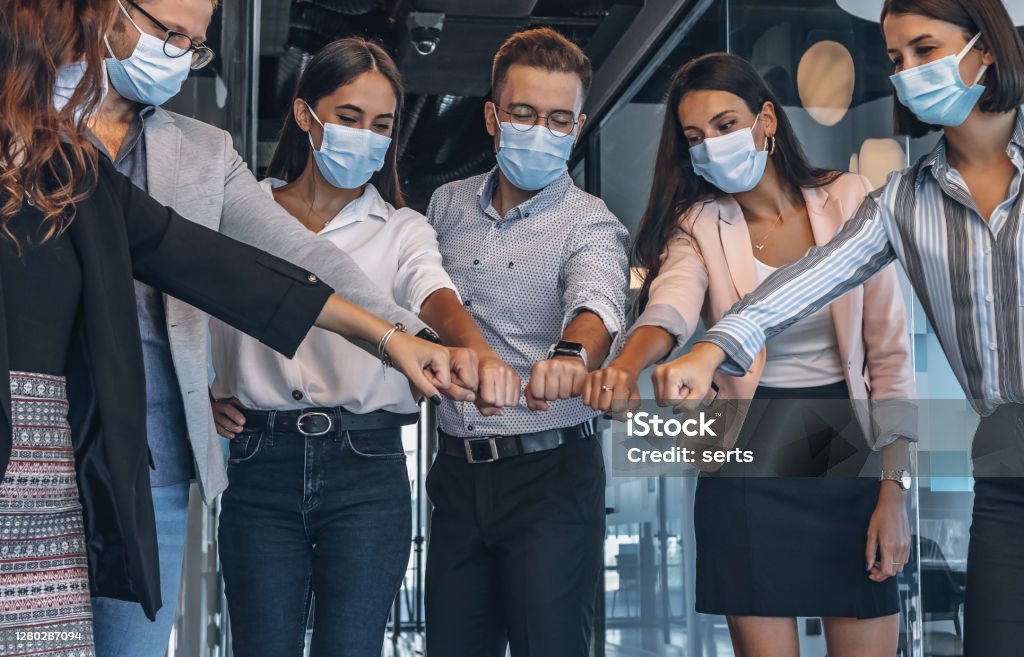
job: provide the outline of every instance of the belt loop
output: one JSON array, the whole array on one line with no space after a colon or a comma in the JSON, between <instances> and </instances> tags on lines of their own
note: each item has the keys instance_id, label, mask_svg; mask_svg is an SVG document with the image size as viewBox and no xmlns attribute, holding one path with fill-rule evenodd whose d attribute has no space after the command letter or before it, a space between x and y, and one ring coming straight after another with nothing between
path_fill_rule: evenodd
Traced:
<instances>
[{"instance_id":1,"label":"belt loop","mask_svg":"<svg viewBox=\"0 0 1024 657\"><path fill-rule=\"evenodd\" d=\"M265 438L269 438L269 444L272 445L274 440L276 417L278 411L271 409L267 416L267 425L265 429Z\"/></svg>"}]
</instances>

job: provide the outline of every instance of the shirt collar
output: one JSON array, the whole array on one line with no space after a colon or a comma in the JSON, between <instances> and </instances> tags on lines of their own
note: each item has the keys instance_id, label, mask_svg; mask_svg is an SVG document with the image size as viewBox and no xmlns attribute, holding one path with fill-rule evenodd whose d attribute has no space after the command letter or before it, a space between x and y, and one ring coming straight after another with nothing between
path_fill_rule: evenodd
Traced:
<instances>
[{"instance_id":1,"label":"shirt collar","mask_svg":"<svg viewBox=\"0 0 1024 657\"><path fill-rule=\"evenodd\" d=\"M111 154L107 152L105 147L91 131L87 131L87 137L102 155L106 156L112 162L116 163L121 157L134 150L145 131L146 120L153 115L157 108L151 105L138 105L119 153Z\"/></svg>"},{"instance_id":2,"label":"shirt collar","mask_svg":"<svg viewBox=\"0 0 1024 657\"><path fill-rule=\"evenodd\" d=\"M508 218L526 217L544 210L557 201L562 199L573 183L571 175L566 170L554 181L539 191L533 196L508 212ZM499 168L495 166L484 178L478 190L479 204L482 211L486 214L491 206L494 192L498 183Z\"/></svg>"},{"instance_id":3,"label":"shirt collar","mask_svg":"<svg viewBox=\"0 0 1024 657\"><path fill-rule=\"evenodd\" d=\"M947 157L947 146L945 137L941 137L930 153L922 160L920 172L924 173L925 169L931 169L932 175L938 178L946 174L949 167ZM1024 108L1018 108L1016 116L1014 129L1007 147L1007 154L1016 161L1015 154L1024 158ZM919 185L923 176L918 175L916 181Z\"/></svg>"},{"instance_id":4,"label":"shirt collar","mask_svg":"<svg viewBox=\"0 0 1024 657\"><path fill-rule=\"evenodd\" d=\"M350 224L373 218L386 222L391 214L391 209L373 185L367 183L362 194L344 207L325 225L320 234L326 233ZM269 177L263 180L269 187L268 191L284 186L286 181L275 178Z\"/></svg>"}]
</instances>

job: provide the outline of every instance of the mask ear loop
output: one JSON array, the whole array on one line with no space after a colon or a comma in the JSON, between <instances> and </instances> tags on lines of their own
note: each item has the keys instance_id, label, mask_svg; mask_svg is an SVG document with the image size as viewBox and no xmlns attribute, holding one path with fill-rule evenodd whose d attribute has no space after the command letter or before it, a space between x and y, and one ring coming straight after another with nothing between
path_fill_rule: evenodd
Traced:
<instances>
[{"instance_id":1,"label":"mask ear loop","mask_svg":"<svg viewBox=\"0 0 1024 657\"><path fill-rule=\"evenodd\" d=\"M966 56L973 48L979 40L982 34L979 31L965 47L957 57L957 62L958 66ZM972 87L978 84L987 70L988 66L983 64L980 69L976 78L970 86Z\"/></svg>"},{"instance_id":2,"label":"mask ear loop","mask_svg":"<svg viewBox=\"0 0 1024 657\"><path fill-rule=\"evenodd\" d=\"M302 99L307 108L308 111L313 118L323 129L324 135L323 139L326 142L327 132L324 125L317 116L315 112L308 102ZM314 151L318 151L318 150L312 140L311 131L307 131L307 136L311 147ZM323 140L321 145L323 146Z\"/></svg>"}]
</instances>

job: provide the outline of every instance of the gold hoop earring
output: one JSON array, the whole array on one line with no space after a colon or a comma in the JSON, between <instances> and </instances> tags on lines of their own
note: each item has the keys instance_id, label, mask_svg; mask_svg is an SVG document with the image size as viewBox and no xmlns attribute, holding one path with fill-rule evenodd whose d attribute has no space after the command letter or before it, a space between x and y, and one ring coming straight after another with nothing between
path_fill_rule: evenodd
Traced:
<instances>
[{"instance_id":1,"label":"gold hoop earring","mask_svg":"<svg viewBox=\"0 0 1024 657\"><path fill-rule=\"evenodd\" d=\"M768 151L769 156L774 155L776 148L776 136L766 136L764 150Z\"/></svg>"}]
</instances>

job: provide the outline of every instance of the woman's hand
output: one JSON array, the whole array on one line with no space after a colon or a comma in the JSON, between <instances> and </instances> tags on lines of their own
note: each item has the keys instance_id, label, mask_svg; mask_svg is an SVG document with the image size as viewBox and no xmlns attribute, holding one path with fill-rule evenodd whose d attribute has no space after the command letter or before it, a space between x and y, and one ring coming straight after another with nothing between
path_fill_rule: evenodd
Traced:
<instances>
[{"instance_id":1,"label":"woman's hand","mask_svg":"<svg viewBox=\"0 0 1024 657\"><path fill-rule=\"evenodd\" d=\"M668 363L658 366L652 376L655 395L658 405L664 407L672 406L677 412L695 410L709 394L714 374L726 358L726 353L714 344L698 342L689 353Z\"/></svg>"},{"instance_id":2,"label":"woman's hand","mask_svg":"<svg viewBox=\"0 0 1024 657\"><path fill-rule=\"evenodd\" d=\"M233 439L243 428L246 420L240 409L246 408L235 397L218 400L214 399L210 393L211 406L217 432L223 437Z\"/></svg>"},{"instance_id":3,"label":"woman's hand","mask_svg":"<svg viewBox=\"0 0 1024 657\"><path fill-rule=\"evenodd\" d=\"M877 505L869 523L866 552L866 561L870 579L875 582L881 582L901 572L910 555L910 535L909 522L906 507L906 493L896 482L884 481L880 483L881 488Z\"/></svg>"},{"instance_id":4,"label":"woman's hand","mask_svg":"<svg viewBox=\"0 0 1024 657\"><path fill-rule=\"evenodd\" d=\"M582 400L591 409L613 415L618 421L624 421L626 413L637 409L640 405L639 387L638 382L639 373L623 365L616 359L606 368L590 372L584 385Z\"/></svg>"},{"instance_id":5,"label":"woman's hand","mask_svg":"<svg viewBox=\"0 0 1024 657\"><path fill-rule=\"evenodd\" d=\"M384 349L393 362L395 368L406 376L414 393L430 398L436 404L440 404L442 392L451 399L458 401L474 401L475 394L459 385L460 375L453 376L453 352L456 359L464 361L462 350L451 350L447 348L396 330L388 340ZM456 369L463 367L464 363L455 365Z\"/></svg>"}]
</instances>

